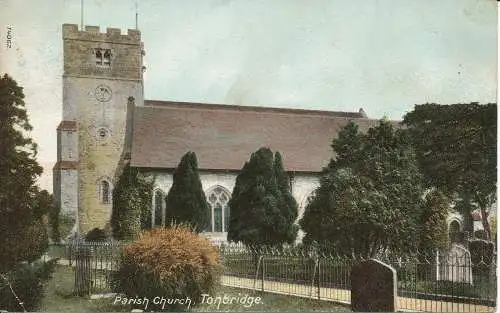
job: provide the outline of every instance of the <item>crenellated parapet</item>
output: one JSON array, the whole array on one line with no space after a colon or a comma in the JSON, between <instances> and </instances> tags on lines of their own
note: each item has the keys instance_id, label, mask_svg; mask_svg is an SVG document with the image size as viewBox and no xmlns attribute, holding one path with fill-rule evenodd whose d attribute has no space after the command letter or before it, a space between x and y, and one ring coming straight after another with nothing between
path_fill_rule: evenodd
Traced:
<instances>
[{"instance_id":1,"label":"crenellated parapet","mask_svg":"<svg viewBox=\"0 0 500 313\"><path fill-rule=\"evenodd\" d=\"M102 33L99 26L85 26L85 30L79 30L78 25L74 24L63 24L63 40L70 39L74 40L95 41L99 41L111 43L128 44L134 44L141 45L141 35L140 30L128 29L127 34L122 34L121 29L117 28L107 28L105 32Z\"/></svg>"},{"instance_id":2,"label":"crenellated parapet","mask_svg":"<svg viewBox=\"0 0 500 313\"><path fill-rule=\"evenodd\" d=\"M107 28L104 34L98 26L85 26L85 30L80 30L76 24L64 24L62 29L64 49L64 74L72 76L100 78L126 79L131 80L142 80L143 74L143 56L144 54L140 31L131 29L125 34L118 28ZM70 114L64 118L73 118Z\"/></svg>"}]
</instances>

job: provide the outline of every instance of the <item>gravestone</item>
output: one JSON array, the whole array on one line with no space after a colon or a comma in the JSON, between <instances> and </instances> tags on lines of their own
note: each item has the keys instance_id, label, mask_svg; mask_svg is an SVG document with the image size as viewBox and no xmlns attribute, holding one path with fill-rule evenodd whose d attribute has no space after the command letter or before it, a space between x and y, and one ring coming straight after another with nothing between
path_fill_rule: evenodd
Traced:
<instances>
[{"instance_id":1,"label":"gravestone","mask_svg":"<svg viewBox=\"0 0 500 313\"><path fill-rule=\"evenodd\" d=\"M469 251L462 246L454 244L451 249L440 257L437 257L436 268L436 280L441 281L448 281L458 283L466 283L471 284L473 283L472 272L471 255Z\"/></svg>"},{"instance_id":2,"label":"gravestone","mask_svg":"<svg viewBox=\"0 0 500 313\"><path fill-rule=\"evenodd\" d=\"M394 268L384 263L374 259L371 259L360 263L354 266L351 271L351 307L354 312L396 312L397 283L396 272Z\"/></svg>"}]
</instances>

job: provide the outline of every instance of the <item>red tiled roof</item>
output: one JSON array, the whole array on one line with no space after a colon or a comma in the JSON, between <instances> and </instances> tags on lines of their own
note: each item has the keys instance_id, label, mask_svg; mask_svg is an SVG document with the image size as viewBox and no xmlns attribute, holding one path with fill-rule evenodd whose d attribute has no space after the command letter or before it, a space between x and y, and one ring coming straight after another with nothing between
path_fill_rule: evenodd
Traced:
<instances>
[{"instance_id":1,"label":"red tiled roof","mask_svg":"<svg viewBox=\"0 0 500 313\"><path fill-rule=\"evenodd\" d=\"M154 168L175 168L184 154L189 151L196 152L199 168L209 170L240 170L253 153L261 147L267 147L282 154L286 170L301 172L318 172L327 165L333 153L330 147L332 140L343 126L351 120L355 120L361 131L365 131L379 121L365 118L363 113L322 111L252 107L160 101L145 101L145 107L135 107L131 166Z\"/></svg>"},{"instance_id":2,"label":"red tiled roof","mask_svg":"<svg viewBox=\"0 0 500 313\"><path fill-rule=\"evenodd\" d=\"M58 127L57 126L57 130L61 130L76 131L76 121L72 121L64 120L66 121L61 121Z\"/></svg>"},{"instance_id":3,"label":"red tiled roof","mask_svg":"<svg viewBox=\"0 0 500 313\"><path fill-rule=\"evenodd\" d=\"M77 169L77 162L73 161L59 161L54 165L53 170L62 170L73 169Z\"/></svg>"}]
</instances>

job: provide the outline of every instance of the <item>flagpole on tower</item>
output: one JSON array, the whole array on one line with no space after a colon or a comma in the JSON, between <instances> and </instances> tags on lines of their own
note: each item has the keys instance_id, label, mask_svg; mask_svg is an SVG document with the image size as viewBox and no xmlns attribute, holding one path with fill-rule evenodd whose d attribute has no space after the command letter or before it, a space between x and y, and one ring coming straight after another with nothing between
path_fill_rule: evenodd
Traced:
<instances>
[{"instance_id":1,"label":"flagpole on tower","mask_svg":"<svg viewBox=\"0 0 500 313\"><path fill-rule=\"evenodd\" d=\"M137 0L135 2L135 27L137 31L138 29L138 4Z\"/></svg>"},{"instance_id":2,"label":"flagpole on tower","mask_svg":"<svg viewBox=\"0 0 500 313\"><path fill-rule=\"evenodd\" d=\"M84 0L81 0L81 29L83 32L84 24L83 26L84 20Z\"/></svg>"}]
</instances>

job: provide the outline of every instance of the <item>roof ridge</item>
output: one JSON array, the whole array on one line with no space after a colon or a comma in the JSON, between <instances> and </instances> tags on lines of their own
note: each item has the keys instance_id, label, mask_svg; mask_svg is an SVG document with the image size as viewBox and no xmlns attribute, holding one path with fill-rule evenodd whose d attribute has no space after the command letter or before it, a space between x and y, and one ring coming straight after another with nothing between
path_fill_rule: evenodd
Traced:
<instances>
[{"instance_id":1,"label":"roof ridge","mask_svg":"<svg viewBox=\"0 0 500 313\"><path fill-rule=\"evenodd\" d=\"M353 111L339 111L317 110L309 109L289 108L273 107L251 106L246 106L226 104L205 103L174 101L152 100L144 100L144 106L158 108L166 107L170 108L174 107L188 109L222 110L235 111L270 112L279 113L298 114L307 115L305 114L314 115L333 116L351 118L366 118L362 113Z\"/></svg>"}]
</instances>

